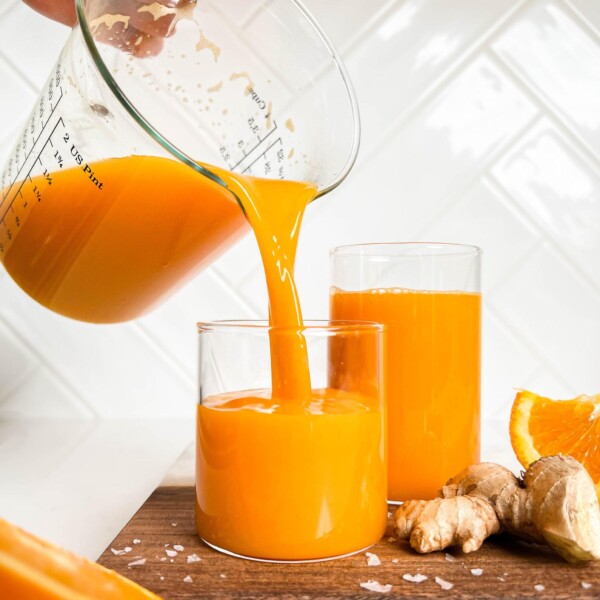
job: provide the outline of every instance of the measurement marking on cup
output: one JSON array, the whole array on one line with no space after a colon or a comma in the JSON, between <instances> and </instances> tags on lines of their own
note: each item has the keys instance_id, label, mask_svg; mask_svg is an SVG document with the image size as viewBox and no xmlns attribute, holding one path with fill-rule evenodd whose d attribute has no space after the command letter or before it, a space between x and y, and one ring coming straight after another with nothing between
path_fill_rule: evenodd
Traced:
<instances>
[{"instance_id":1,"label":"measurement marking on cup","mask_svg":"<svg viewBox=\"0 0 600 600\"><path fill-rule=\"evenodd\" d=\"M242 151L244 155L239 161L229 168L233 171L242 163L247 156L252 155L255 150L260 147L263 142L268 139L271 134L276 131L277 127L277 123L273 119L273 126L271 130L267 134L264 138L260 138L257 133L258 142L247 152L242 147ZM248 167L241 173L245 173L250 167ZM254 161L250 166L256 162ZM257 157L260 158L261 154Z\"/></svg>"},{"instance_id":2,"label":"measurement marking on cup","mask_svg":"<svg viewBox=\"0 0 600 600\"><path fill-rule=\"evenodd\" d=\"M246 173L260 158L265 156L267 152L277 144L277 143L282 144L282 142L281 138L282 137L278 138L270 145L260 154L242 171L242 173Z\"/></svg>"},{"instance_id":3,"label":"measurement marking on cup","mask_svg":"<svg viewBox=\"0 0 600 600\"><path fill-rule=\"evenodd\" d=\"M16 181L17 181L31 154L35 148L47 125L50 121L63 96L63 91L61 86L60 89L60 95L57 100L50 113L40 132L33 142L31 149L29 151L25 157L23 163L19 168L13 180L7 188L3 197L3 202L8 197ZM62 117L58 120L62 122Z\"/></svg>"},{"instance_id":4,"label":"measurement marking on cup","mask_svg":"<svg viewBox=\"0 0 600 600\"><path fill-rule=\"evenodd\" d=\"M27 174L7 206L0 219L0 221L8 231L8 227L5 221L6 216L11 209L14 213L13 204L14 202L19 195L23 197L21 190L27 179L32 183L31 174L33 168L38 161L43 168L44 165L40 157L46 146L60 124L64 127L65 126L62 116L56 123L43 146L40 148L39 153L36 159L32 164ZM46 170L43 175L50 186L52 183L52 178L49 172ZM41 195L36 193L37 200L40 200ZM34 193L38 191L34 189Z\"/></svg>"}]
</instances>

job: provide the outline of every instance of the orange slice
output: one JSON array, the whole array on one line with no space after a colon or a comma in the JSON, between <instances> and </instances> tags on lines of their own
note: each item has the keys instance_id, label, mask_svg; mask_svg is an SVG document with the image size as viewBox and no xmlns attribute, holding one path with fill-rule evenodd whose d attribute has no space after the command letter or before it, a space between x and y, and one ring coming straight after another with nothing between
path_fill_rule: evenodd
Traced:
<instances>
[{"instance_id":1,"label":"orange slice","mask_svg":"<svg viewBox=\"0 0 600 600\"><path fill-rule=\"evenodd\" d=\"M1 599L31 600L160 600L159 597L120 575L99 565L40 539L5 521L0 518L0 595Z\"/></svg>"},{"instance_id":2,"label":"orange slice","mask_svg":"<svg viewBox=\"0 0 600 600\"><path fill-rule=\"evenodd\" d=\"M593 396L582 395L570 400L554 400L540 396L528 391L522 390L517 393L512 408L510 420L510 434L512 446L519 461L525 468L540 457L561 454L569 455L578 460L587 470L596 486L596 490L600 498L600 418L600 394Z\"/></svg>"}]
</instances>

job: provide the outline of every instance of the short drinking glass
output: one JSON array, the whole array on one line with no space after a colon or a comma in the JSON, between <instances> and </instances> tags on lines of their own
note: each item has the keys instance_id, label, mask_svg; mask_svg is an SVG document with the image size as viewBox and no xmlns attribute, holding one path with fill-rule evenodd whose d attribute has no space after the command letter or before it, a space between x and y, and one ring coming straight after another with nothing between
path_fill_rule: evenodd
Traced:
<instances>
[{"instance_id":1,"label":"short drinking glass","mask_svg":"<svg viewBox=\"0 0 600 600\"><path fill-rule=\"evenodd\" d=\"M333 323L328 321L309 323L299 332L289 333L303 336L307 350L312 392L306 399L272 397L270 347L274 335L287 335L263 322L228 322L200 323L200 401L197 413L196 493L196 522L200 537L211 547L237 556L270 561L307 561L338 557L363 550L378 541L385 531L387 516L387 476L385 460L385 430L381 378L382 326L374 323ZM363 356L361 370L348 373L346 357Z\"/></svg>"}]
</instances>

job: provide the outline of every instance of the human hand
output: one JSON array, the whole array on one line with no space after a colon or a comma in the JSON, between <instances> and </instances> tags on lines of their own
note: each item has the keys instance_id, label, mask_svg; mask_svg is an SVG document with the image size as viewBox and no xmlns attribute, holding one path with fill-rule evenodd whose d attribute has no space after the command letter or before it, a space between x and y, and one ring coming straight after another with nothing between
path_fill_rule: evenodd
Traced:
<instances>
[{"instance_id":1,"label":"human hand","mask_svg":"<svg viewBox=\"0 0 600 600\"><path fill-rule=\"evenodd\" d=\"M38 12L52 19L69 26L74 26L76 22L75 4L73 0L23 0L26 4Z\"/></svg>"},{"instance_id":2,"label":"human hand","mask_svg":"<svg viewBox=\"0 0 600 600\"><path fill-rule=\"evenodd\" d=\"M126 52L139 57L156 55L162 48L164 38L172 34L177 20L185 16L187 11L192 8L196 0L95 0L89 4L88 23L96 40L108 43ZM73 26L77 23L74 0L22 0L28 5L46 16L69 26Z\"/></svg>"}]
</instances>

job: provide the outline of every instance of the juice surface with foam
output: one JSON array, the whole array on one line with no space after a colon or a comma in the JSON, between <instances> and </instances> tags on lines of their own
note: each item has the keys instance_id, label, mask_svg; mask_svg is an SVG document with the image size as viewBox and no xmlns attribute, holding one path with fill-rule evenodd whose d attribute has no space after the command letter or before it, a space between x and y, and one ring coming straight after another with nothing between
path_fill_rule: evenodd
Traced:
<instances>
[{"instance_id":1,"label":"juice surface with foam","mask_svg":"<svg viewBox=\"0 0 600 600\"><path fill-rule=\"evenodd\" d=\"M384 349L384 385L387 408L388 435L389 499L398 500L433 498L448 479L465 467L479 461L480 403L480 325L481 297L478 293L419 291L396 288L359 291L345 291L333 287L330 299L331 319L360 319L376 321L387 325Z\"/></svg>"},{"instance_id":2,"label":"juice surface with foam","mask_svg":"<svg viewBox=\"0 0 600 600\"><path fill-rule=\"evenodd\" d=\"M241 555L267 559L298 560L329 557L363 549L378 540L385 530L387 515L382 419L380 401L339 390L313 390L310 403L303 405L272 399L269 390L238 392L205 398L198 408L197 453L197 480L203 482L197 489L197 526L202 538L209 543Z\"/></svg>"}]
</instances>

